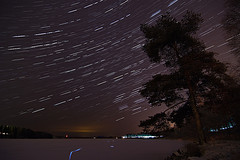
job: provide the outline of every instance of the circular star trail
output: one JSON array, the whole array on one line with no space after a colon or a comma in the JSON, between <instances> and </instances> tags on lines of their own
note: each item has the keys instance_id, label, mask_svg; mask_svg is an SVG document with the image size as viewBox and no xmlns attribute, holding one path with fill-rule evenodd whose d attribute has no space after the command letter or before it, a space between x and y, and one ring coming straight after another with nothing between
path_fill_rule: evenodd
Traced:
<instances>
[{"instance_id":1,"label":"circular star trail","mask_svg":"<svg viewBox=\"0 0 240 160\"><path fill-rule=\"evenodd\" d=\"M89 1L83 0L69 0L49 1L43 0L31 1L24 0L11 2L1 2L0 19L1 23L0 40L0 92L1 96L0 123L15 125L50 132L74 132L80 135L119 135L139 131L137 126L139 121L159 111L159 107L151 108L144 98L140 96L139 91L142 85L148 81L155 74L168 72L161 64L151 64L142 49L145 40L139 28L142 23L154 23L160 15L168 12L179 18L188 10L203 14L204 22L198 35L205 43L208 49L220 53L220 59L231 59L231 51L227 46L228 41L224 37L221 21L224 11L224 4L223 0L219 2L203 0L170 0L166 1L162 0L93 0Z\"/></svg>"}]
</instances>

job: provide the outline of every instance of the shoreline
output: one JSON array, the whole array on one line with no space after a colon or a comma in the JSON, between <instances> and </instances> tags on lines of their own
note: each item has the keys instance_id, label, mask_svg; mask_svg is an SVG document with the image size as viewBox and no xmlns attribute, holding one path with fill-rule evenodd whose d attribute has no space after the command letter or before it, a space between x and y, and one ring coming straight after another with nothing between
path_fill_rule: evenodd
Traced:
<instances>
[{"instance_id":1,"label":"shoreline","mask_svg":"<svg viewBox=\"0 0 240 160\"><path fill-rule=\"evenodd\" d=\"M212 140L203 145L199 145L193 142L190 143L181 148L174 152L172 154L165 158L165 160L239 160L240 158L240 140Z\"/></svg>"}]
</instances>

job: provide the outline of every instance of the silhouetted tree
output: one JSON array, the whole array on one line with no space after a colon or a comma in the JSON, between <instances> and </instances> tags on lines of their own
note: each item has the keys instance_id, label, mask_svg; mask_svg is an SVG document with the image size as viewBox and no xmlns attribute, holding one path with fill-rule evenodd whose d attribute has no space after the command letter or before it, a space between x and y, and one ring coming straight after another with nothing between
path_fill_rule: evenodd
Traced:
<instances>
[{"instance_id":1,"label":"silhouetted tree","mask_svg":"<svg viewBox=\"0 0 240 160\"><path fill-rule=\"evenodd\" d=\"M191 108L189 105L189 103L185 103L184 105L177 110L174 110L170 115L172 124L173 123L175 123L178 128L181 128L183 126L185 119L186 121L190 120L190 119L193 115Z\"/></svg>"},{"instance_id":2,"label":"silhouetted tree","mask_svg":"<svg viewBox=\"0 0 240 160\"><path fill-rule=\"evenodd\" d=\"M181 128L182 127L185 120L189 120L192 116L192 111L189 105L189 103L185 103L184 101L182 102L175 104L162 112L154 115L155 116L149 116L148 119L141 121L139 127L143 128L143 133L151 134L154 135L158 135L166 132L173 131L173 127L172 124L174 124L179 128ZM173 110L169 115L168 111L180 105L181 104L185 104L178 109L179 110Z\"/></svg>"},{"instance_id":3,"label":"silhouetted tree","mask_svg":"<svg viewBox=\"0 0 240 160\"><path fill-rule=\"evenodd\" d=\"M240 115L239 117L240 109L240 105L239 107L240 101L240 86L238 85L234 85L231 87L227 88L224 95L223 100L221 103L216 104L216 108L214 108L216 112L222 113L226 115L226 114L237 124L236 127L239 133L240 131Z\"/></svg>"},{"instance_id":4,"label":"silhouetted tree","mask_svg":"<svg viewBox=\"0 0 240 160\"><path fill-rule=\"evenodd\" d=\"M224 92L224 88L232 83L231 78L225 74L226 69L225 66L214 58L214 53L206 51L203 43L194 36L198 29L201 22L203 21L200 15L189 11L188 11L179 22L169 14L163 15L156 21L156 24L152 25L145 24L141 26L141 31L145 34L146 41L143 49L149 57L151 62L159 63L160 62L164 62L165 66L172 69L171 74L160 74L153 77L153 79L146 83L141 91L142 96L146 97L149 103L154 106L164 103L168 106L183 101L190 107L195 118L198 135L199 143L202 144L206 142L202 126L198 109L201 106L200 103L207 103L211 104L215 102L214 99L219 100L223 98ZM184 119L179 116L176 115L177 111L171 115L173 119ZM179 109L178 115L183 115ZM198 99L203 99L199 103ZM183 92L186 96L183 96Z\"/></svg>"},{"instance_id":5,"label":"silhouetted tree","mask_svg":"<svg viewBox=\"0 0 240 160\"><path fill-rule=\"evenodd\" d=\"M6 125L0 125L0 138L53 138L53 136L51 134L43 132L36 132L29 129L12 126Z\"/></svg>"},{"instance_id":6,"label":"silhouetted tree","mask_svg":"<svg viewBox=\"0 0 240 160\"><path fill-rule=\"evenodd\" d=\"M160 113L153 116L150 116L147 120L143 121L140 121L140 123L139 127L142 127L143 129L143 133L151 134L154 135L159 134L164 131L167 131L171 129L169 124L170 120L169 120L167 115L164 113Z\"/></svg>"}]
</instances>

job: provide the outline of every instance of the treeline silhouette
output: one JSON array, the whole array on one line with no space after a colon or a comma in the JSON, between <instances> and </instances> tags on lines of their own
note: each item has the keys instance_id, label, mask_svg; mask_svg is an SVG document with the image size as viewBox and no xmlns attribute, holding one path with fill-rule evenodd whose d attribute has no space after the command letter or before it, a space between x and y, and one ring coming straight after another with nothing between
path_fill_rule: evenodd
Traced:
<instances>
[{"instance_id":1,"label":"treeline silhouette","mask_svg":"<svg viewBox=\"0 0 240 160\"><path fill-rule=\"evenodd\" d=\"M5 125L1 125L0 128L0 138L30 138L34 139L43 138L53 138L53 135L49 134L50 133L41 132L37 132L30 129L22 128L14 126Z\"/></svg>"}]
</instances>

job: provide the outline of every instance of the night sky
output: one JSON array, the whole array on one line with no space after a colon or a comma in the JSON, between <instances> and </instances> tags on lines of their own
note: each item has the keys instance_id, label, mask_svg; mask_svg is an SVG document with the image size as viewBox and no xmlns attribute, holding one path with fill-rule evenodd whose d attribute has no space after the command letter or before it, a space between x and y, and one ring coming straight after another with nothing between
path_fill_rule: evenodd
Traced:
<instances>
[{"instance_id":1,"label":"night sky","mask_svg":"<svg viewBox=\"0 0 240 160\"><path fill-rule=\"evenodd\" d=\"M161 15L168 11L179 19L188 9L202 14L204 21L198 34L207 46L207 50L218 52L217 58L226 62L232 62L231 50L227 45L228 41L221 23L225 11L224 0L93 0L20 0L10 1L2 0L0 7L0 107L0 124L6 124L48 132L61 135L66 134L83 136L112 135L122 135L128 133L135 133L141 131L138 127L139 121L145 119L149 116L161 111L160 107L152 108L139 93L139 88L156 74L169 72L160 64L151 64L148 58L141 48L145 41L140 29L140 24L152 23Z\"/></svg>"}]
</instances>

